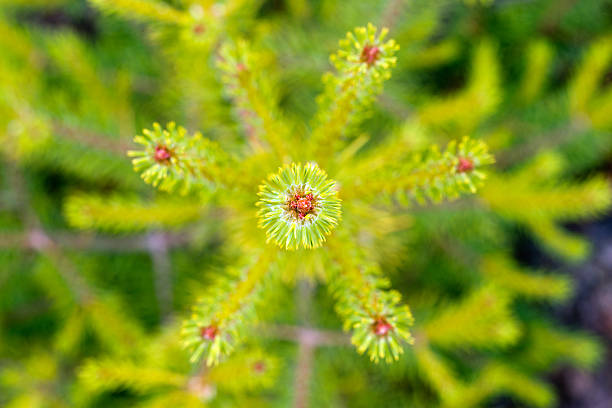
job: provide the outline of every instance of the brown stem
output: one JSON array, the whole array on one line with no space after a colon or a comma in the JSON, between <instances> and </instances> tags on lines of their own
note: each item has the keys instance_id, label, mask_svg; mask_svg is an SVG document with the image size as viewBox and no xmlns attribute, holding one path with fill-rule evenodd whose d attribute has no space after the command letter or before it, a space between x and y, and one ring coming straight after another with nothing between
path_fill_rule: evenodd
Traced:
<instances>
[{"instance_id":1,"label":"brown stem","mask_svg":"<svg viewBox=\"0 0 612 408\"><path fill-rule=\"evenodd\" d=\"M103 236L87 233L76 233L68 231L45 231L45 236L61 248L66 248L98 252L145 252L149 250L149 235L137 235L125 237L115 237ZM37 249L32 240L32 235L36 233L36 227L26 232L4 232L0 233L0 249ZM166 233L166 244L168 249L185 246L190 240L189 234L183 233L170 234Z\"/></svg>"},{"instance_id":2,"label":"brown stem","mask_svg":"<svg viewBox=\"0 0 612 408\"><path fill-rule=\"evenodd\" d=\"M121 156L125 156L130 147L130 145L110 137L90 130L79 128L56 121L53 125L55 133L70 140L84 144L95 149L101 150L113 153Z\"/></svg>"},{"instance_id":3,"label":"brown stem","mask_svg":"<svg viewBox=\"0 0 612 408\"><path fill-rule=\"evenodd\" d=\"M44 231L40 220L31 205L31 201L28 193L25 181L18 166L13 163L8 163L10 181L16 193L18 204L22 211L21 215L23 223L29 230L26 240L28 247L33 249L50 259L55 265L58 271L74 291L76 296L80 303L86 303L90 301L93 296L92 292L80 275L74 265L68 258L64 256L59 247Z\"/></svg>"},{"instance_id":4,"label":"brown stem","mask_svg":"<svg viewBox=\"0 0 612 408\"><path fill-rule=\"evenodd\" d=\"M328 346L350 346L350 336L344 332L329 330L323 330L307 327L283 325L266 325L258 332L264 333L267 337L299 343L302 342L307 342L311 343L317 347Z\"/></svg>"},{"instance_id":5,"label":"brown stem","mask_svg":"<svg viewBox=\"0 0 612 408\"><path fill-rule=\"evenodd\" d=\"M149 234L147 241L150 256L153 264L155 292L161 317L163 321L168 321L171 315L173 302L172 271L171 264L168 253L168 244L167 239L164 233L159 232Z\"/></svg>"},{"instance_id":6,"label":"brown stem","mask_svg":"<svg viewBox=\"0 0 612 408\"><path fill-rule=\"evenodd\" d=\"M570 140L577 134L584 131L588 125L577 118L568 124L552 130L545 134L532 137L525 143L519 145L511 149L496 155L496 161L499 166L503 168L511 165L534 154L540 150L553 148L562 145Z\"/></svg>"},{"instance_id":7,"label":"brown stem","mask_svg":"<svg viewBox=\"0 0 612 408\"><path fill-rule=\"evenodd\" d=\"M386 27L391 31L396 24L400 16L406 0L389 0L387 3L382 15L381 22L381 27Z\"/></svg>"},{"instance_id":8,"label":"brown stem","mask_svg":"<svg viewBox=\"0 0 612 408\"><path fill-rule=\"evenodd\" d=\"M540 31L544 32L549 34L554 32L558 28L559 24L563 18L574 6L577 2L577 0L558 0L550 3L550 5L542 15L545 17L540 21L539 26Z\"/></svg>"},{"instance_id":9,"label":"brown stem","mask_svg":"<svg viewBox=\"0 0 612 408\"><path fill-rule=\"evenodd\" d=\"M294 399L294 408L306 408L308 405L310 383L310 379L312 374L312 365L314 357L314 351L315 345L313 341L314 337L307 335L303 335L298 338L298 358L295 376L294 385L295 398ZM310 310L312 302L313 290L312 284L304 280L298 281L298 292L297 301L298 317L302 324L308 324L310 320Z\"/></svg>"},{"instance_id":10,"label":"brown stem","mask_svg":"<svg viewBox=\"0 0 612 408\"><path fill-rule=\"evenodd\" d=\"M308 407L308 399L310 379L312 372L312 365L314 357L314 345L307 342L299 342L298 360L294 385L295 394L294 405L293 403L294 408L304 408Z\"/></svg>"}]
</instances>

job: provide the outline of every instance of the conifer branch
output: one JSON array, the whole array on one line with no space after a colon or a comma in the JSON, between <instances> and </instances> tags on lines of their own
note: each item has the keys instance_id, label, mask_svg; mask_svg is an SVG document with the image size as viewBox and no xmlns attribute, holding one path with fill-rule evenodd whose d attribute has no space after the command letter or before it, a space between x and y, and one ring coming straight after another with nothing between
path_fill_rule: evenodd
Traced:
<instances>
[{"instance_id":1,"label":"conifer branch","mask_svg":"<svg viewBox=\"0 0 612 408\"><path fill-rule=\"evenodd\" d=\"M599 361L604 350L602 344L591 334L585 332L564 330L553 326L547 322L528 325L526 332L526 345L516 359L521 364L533 370L545 370L557 364L571 364L584 369L591 368Z\"/></svg>"},{"instance_id":2,"label":"conifer branch","mask_svg":"<svg viewBox=\"0 0 612 408\"><path fill-rule=\"evenodd\" d=\"M109 182L124 189L137 190L142 189L142 184L138 177L134 175L128 162L109 151L100 150L76 140L70 140L66 138L57 137L46 140L43 145L39 145L28 158L27 162L60 172L80 180L84 180L92 183Z\"/></svg>"},{"instance_id":3,"label":"conifer branch","mask_svg":"<svg viewBox=\"0 0 612 408\"><path fill-rule=\"evenodd\" d=\"M610 113L612 110L612 87L608 86L595 97L591 104L587 113L592 128L596 130L608 130L612 124L612 119Z\"/></svg>"},{"instance_id":4,"label":"conifer branch","mask_svg":"<svg viewBox=\"0 0 612 408\"><path fill-rule=\"evenodd\" d=\"M377 362L381 360L388 362L398 360L403 351L404 343L412 344L413 340L408 329L414 321L408 306L401 304L401 297L399 293L389 289L389 281L381 276L378 265L367 262L357 248L332 240L329 244L330 255L336 264L336 268L330 280L329 287L337 302L336 309L343 321L344 329L352 331L352 343L356 346L359 353L367 352L371 360Z\"/></svg>"},{"instance_id":5,"label":"conifer branch","mask_svg":"<svg viewBox=\"0 0 612 408\"><path fill-rule=\"evenodd\" d=\"M117 73L103 82L99 78L108 74L101 71L96 65L93 57L83 41L73 33L65 32L51 37L48 47L49 51L50 63L59 68L64 74L67 80L76 85L82 94L88 95L88 99L82 103L83 114L93 117L95 121L103 125L118 121L119 136L129 136L133 130L133 113L130 104L131 80L125 73Z\"/></svg>"},{"instance_id":6,"label":"conifer branch","mask_svg":"<svg viewBox=\"0 0 612 408\"><path fill-rule=\"evenodd\" d=\"M103 358L87 361L79 370L79 383L84 386L90 397L106 392L121 390L127 390L143 395L154 393L155 397L147 399L140 407L168 407L164 403L174 402L179 403L181 407L200 407L215 396L218 389L230 394L239 395L243 393L269 389L277 378L281 365L278 359L263 352L257 348L251 347L244 349L241 354L226 360L222 366L201 369L194 372L189 365L175 360L183 354L175 354L178 350L174 343L164 344L164 337L158 337L144 348L141 360L131 359Z\"/></svg>"},{"instance_id":7,"label":"conifer branch","mask_svg":"<svg viewBox=\"0 0 612 408\"><path fill-rule=\"evenodd\" d=\"M158 123L154 123L152 131L145 129L142 135L136 136L134 141L143 146L143 150L129 151L128 155L134 158L132 162L136 171L141 172L141 176L145 182L166 191L179 191L182 195L194 189L202 191L219 186L231 185L233 175L231 169L227 164L234 160L220 148L217 143L205 138L199 132L190 137L184 128L170 122L164 130Z\"/></svg>"},{"instance_id":8,"label":"conifer branch","mask_svg":"<svg viewBox=\"0 0 612 408\"><path fill-rule=\"evenodd\" d=\"M458 304L444 309L435 317L426 323L423 329L428 340L433 344L453 348L463 348L467 347L488 348L503 347L514 343L520 334L520 329L510 310L511 297L505 292L493 286L485 286L476 290Z\"/></svg>"},{"instance_id":9,"label":"conifer branch","mask_svg":"<svg viewBox=\"0 0 612 408\"><path fill-rule=\"evenodd\" d=\"M263 351L255 347L249 346L238 355L233 356L222 364L208 369L203 373L207 381L217 385L221 389L236 394L247 391L252 391L271 388L274 386L282 366L281 362L278 358ZM242 374L236 377L236 373Z\"/></svg>"},{"instance_id":10,"label":"conifer branch","mask_svg":"<svg viewBox=\"0 0 612 408\"><path fill-rule=\"evenodd\" d=\"M197 392L186 392L182 390L177 390L159 394L159 393L139 404L137 408L163 408L170 407L193 408L201 408L204 402L214 397L214 388L203 385L201 391Z\"/></svg>"},{"instance_id":11,"label":"conifer branch","mask_svg":"<svg viewBox=\"0 0 612 408\"><path fill-rule=\"evenodd\" d=\"M144 203L135 196L124 196L120 195L108 196L85 194L75 194L67 198L64 207L64 213L70 225L82 229L96 229L108 231L137 231L151 228L174 227L196 220L203 215L203 208L201 204L193 201L164 199L151 203Z\"/></svg>"},{"instance_id":12,"label":"conifer branch","mask_svg":"<svg viewBox=\"0 0 612 408\"><path fill-rule=\"evenodd\" d=\"M113 354L120 356L129 355L134 347L138 347L144 341L144 337L141 327L133 320L127 317L124 307L116 297L109 295L94 297L92 301L84 305L84 309L87 316L88 325L92 328L100 342Z\"/></svg>"},{"instance_id":13,"label":"conifer branch","mask_svg":"<svg viewBox=\"0 0 612 408\"><path fill-rule=\"evenodd\" d=\"M465 386L462 392L448 407L456 408L478 406L494 395L504 393L512 395L519 398L535 407L544 408L553 406L556 399L550 385L544 382L528 376L523 372L514 367L501 363L490 363L481 369L478 378L472 383Z\"/></svg>"},{"instance_id":14,"label":"conifer branch","mask_svg":"<svg viewBox=\"0 0 612 408\"><path fill-rule=\"evenodd\" d=\"M542 241L543 247L551 251L552 253L560 255L570 261L579 261L585 258L588 254L591 248L589 242L582 237L573 233L569 232L561 225L557 225L553 220L541 219L539 220L530 220L526 222L527 228Z\"/></svg>"},{"instance_id":15,"label":"conifer branch","mask_svg":"<svg viewBox=\"0 0 612 408\"><path fill-rule=\"evenodd\" d=\"M193 309L191 317L185 321L181 332L184 345L191 353L191 361L196 362L204 356L207 366L218 364L221 358L232 353L236 345L241 339L246 326L252 325L256 316L254 312L260 298L264 277L272 260L273 250L258 255L254 264L248 267L230 271L230 276L220 278L210 286L207 292Z\"/></svg>"},{"instance_id":16,"label":"conifer branch","mask_svg":"<svg viewBox=\"0 0 612 408\"><path fill-rule=\"evenodd\" d=\"M592 98L597 92L600 80L606 71L612 59L612 37L606 36L593 43L588 50L571 81L568 91L570 107L570 112L579 115L586 113L588 105Z\"/></svg>"},{"instance_id":17,"label":"conifer branch","mask_svg":"<svg viewBox=\"0 0 612 408\"><path fill-rule=\"evenodd\" d=\"M475 192L480 187L485 176L481 169L494 161L483 142L470 139L466 137L458 144L454 141L449 144L444 152L440 152L435 145L423 154L413 154L398 161L392 162L369 174L365 175L363 179L356 178L352 179L354 184L342 190L344 199L374 197L383 193L394 196L402 203L409 204L413 201L422 204L428 200L436 203L444 199L456 199L462 194Z\"/></svg>"},{"instance_id":18,"label":"conifer branch","mask_svg":"<svg viewBox=\"0 0 612 408\"><path fill-rule=\"evenodd\" d=\"M524 224L555 252L575 260L583 258L588 250L588 244L583 240L563 230L555 224L562 221L576 220L595 216L608 208L612 202L612 192L609 186L609 181L600 176L594 176L582 182L561 183L548 179L544 181L535 172L525 171L520 171L515 174L493 176L481 193L482 200L486 203L491 210L505 218Z\"/></svg>"},{"instance_id":19,"label":"conifer branch","mask_svg":"<svg viewBox=\"0 0 612 408\"><path fill-rule=\"evenodd\" d=\"M481 192L482 198L492 210L508 218L519 221L548 219L547 220L565 221L583 219L596 216L609 207L612 202L612 194L608 180L601 176L594 176L582 182L558 182L554 180L540 181L531 172L518 174L517 176L507 175L494 175ZM521 205L529 202L529 206Z\"/></svg>"},{"instance_id":20,"label":"conifer branch","mask_svg":"<svg viewBox=\"0 0 612 408\"><path fill-rule=\"evenodd\" d=\"M494 112L500 103L502 94L500 65L496 55L497 48L494 43L489 40L484 40L478 46L474 52L472 59L472 69L469 80L464 89L452 95L434 100L421 108L418 114L420 122L426 125L434 127L451 125L456 127L455 131L463 133L470 133L483 120Z\"/></svg>"},{"instance_id":21,"label":"conifer branch","mask_svg":"<svg viewBox=\"0 0 612 408\"><path fill-rule=\"evenodd\" d=\"M186 377L176 373L162 369L154 369L151 367L144 367L139 363L122 360L91 360L84 364L79 373L80 381L91 392L112 391L118 389L125 388L142 393L161 387L177 387L186 383Z\"/></svg>"},{"instance_id":22,"label":"conifer branch","mask_svg":"<svg viewBox=\"0 0 612 408\"><path fill-rule=\"evenodd\" d=\"M253 150L262 149L262 143L268 144L279 158L284 158L288 154L290 136L289 131L277 107L278 99L269 74L262 71L263 60L261 55L252 50L252 45L243 40L234 43L226 43L221 50L221 57L218 64L223 73L223 80L226 91L232 98L239 118L243 125L248 140Z\"/></svg>"},{"instance_id":23,"label":"conifer branch","mask_svg":"<svg viewBox=\"0 0 612 408\"><path fill-rule=\"evenodd\" d=\"M486 278L497 286L523 297L533 299L547 299L555 301L565 300L572 294L572 283L568 276L558 276L540 273L529 273L521 268L509 257L505 255L492 255L483 259L480 269Z\"/></svg>"},{"instance_id":24,"label":"conifer branch","mask_svg":"<svg viewBox=\"0 0 612 408\"><path fill-rule=\"evenodd\" d=\"M425 377L435 390L441 401L441 406L445 408L459 408L479 406L492 396L501 393L510 394L532 404L536 407L548 407L554 400L554 395L547 384L531 378L516 368L497 362L488 363L480 369L478 378L470 382L463 381L452 369L445 359L436 353L426 343L416 346L415 353L420 369Z\"/></svg>"},{"instance_id":25,"label":"conifer branch","mask_svg":"<svg viewBox=\"0 0 612 408\"><path fill-rule=\"evenodd\" d=\"M158 0L89 0L94 6L107 13L116 14L126 18L138 21L143 21L157 23L183 24L189 21L189 15L170 6Z\"/></svg>"},{"instance_id":26,"label":"conifer branch","mask_svg":"<svg viewBox=\"0 0 612 408\"><path fill-rule=\"evenodd\" d=\"M536 40L529 44L527 51L527 55L526 64L521 83L518 92L518 96L521 102L526 104L534 101L542 91L545 86L550 69L553 57L553 49L547 41L541 39Z\"/></svg>"},{"instance_id":27,"label":"conifer branch","mask_svg":"<svg viewBox=\"0 0 612 408\"><path fill-rule=\"evenodd\" d=\"M351 128L358 124L366 115L365 109L373 103L376 97L382 90L383 82L391 77L390 69L396 64L395 52L400 48L393 40L384 41L388 31L385 27L378 34L376 27L370 24L366 27L359 27L353 32L349 32L344 40L340 41L340 50L330 58L336 69L337 74L327 73L324 77L324 92L318 98L319 110L314 122L311 138L311 143L315 150L313 155L321 165L325 166L327 159L337 147L342 137L348 134Z\"/></svg>"},{"instance_id":28,"label":"conifer branch","mask_svg":"<svg viewBox=\"0 0 612 408\"><path fill-rule=\"evenodd\" d=\"M444 403L452 406L452 402L456 400L464 392L463 383L453 371L447 362L443 358L433 351L427 343L419 344L415 348L415 355L424 378L428 381Z\"/></svg>"}]
</instances>

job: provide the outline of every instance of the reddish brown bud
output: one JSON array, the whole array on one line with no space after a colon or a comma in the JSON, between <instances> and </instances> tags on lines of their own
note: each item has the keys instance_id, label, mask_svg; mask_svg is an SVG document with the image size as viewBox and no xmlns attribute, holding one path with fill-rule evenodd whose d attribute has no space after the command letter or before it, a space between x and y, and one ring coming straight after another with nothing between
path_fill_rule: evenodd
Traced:
<instances>
[{"instance_id":1,"label":"reddish brown bud","mask_svg":"<svg viewBox=\"0 0 612 408\"><path fill-rule=\"evenodd\" d=\"M201 336L203 339L211 341L215 339L215 338L218 334L218 329L215 325L211 325L206 327L202 327L200 331Z\"/></svg>"},{"instance_id":2,"label":"reddish brown bud","mask_svg":"<svg viewBox=\"0 0 612 408\"><path fill-rule=\"evenodd\" d=\"M262 361L258 361L253 364L253 370L257 373L262 373L266 370L266 366L265 362Z\"/></svg>"},{"instance_id":3,"label":"reddish brown bud","mask_svg":"<svg viewBox=\"0 0 612 408\"><path fill-rule=\"evenodd\" d=\"M374 64L377 60L380 54L380 49L376 46L369 45L365 45L362 51L360 61L367 63L369 67L370 66Z\"/></svg>"},{"instance_id":4,"label":"reddish brown bud","mask_svg":"<svg viewBox=\"0 0 612 408\"><path fill-rule=\"evenodd\" d=\"M302 214L306 214L312 210L313 206L312 199L308 199L307 197L303 197L305 198L300 198L297 202L297 207L298 211Z\"/></svg>"},{"instance_id":5,"label":"reddish brown bud","mask_svg":"<svg viewBox=\"0 0 612 408\"><path fill-rule=\"evenodd\" d=\"M372 329L375 335L379 337L383 337L387 335L389 331L393 330L393 326L389 323L387 321L384 317L378 317L372 325Z\"/></svg>"},{"instance_id":6,"label":"reddish brown bud","mask_svg":"<svg viewBox=\"0 0 612 408\"><path fill-rule=\"evenodd\" d=\"M298 219L304 219L307 215L315 213L316 201L312 193L304 194L303 190L302 192L299 191L294 193L292 197L288 200L287 205L288 209L292 211L294 217Z\"/></svg>"},{"instance_id":7,"label":"reddish brown bud","mask_svg":"<svg viewBox=\"0 0 612 408\"><path fill-rule=\"evenodd\" d=\"M457 172L462 173L471 171L474 169L474 165L471 159L462 157L460 157L459 160L457 167Z\"/></svg>"},{"instance_id":8,"label":"reddish brown bud","mask_svg":"<svg viewBox=\"0 0 612 408\"><path fill-rule=\"evenodd\" d=\"M200 23L200 24L195 25L193 29L193 33L197 35L200 35L204 33L205 32L205 28L203 24Z\"/></svg>"},{"instance_id":9,"label":"reddish brown bud","mask_svg":"<svg viewBox=\"0 0 612 408\"><path fill-rule=\"evenodd\" d=\"M161 145L157 145L159 146L155 147L154 160L158 163L163 164L167 164L169 161L172 155L171 151L165 146Z\"/></svg>"}]
</instances>

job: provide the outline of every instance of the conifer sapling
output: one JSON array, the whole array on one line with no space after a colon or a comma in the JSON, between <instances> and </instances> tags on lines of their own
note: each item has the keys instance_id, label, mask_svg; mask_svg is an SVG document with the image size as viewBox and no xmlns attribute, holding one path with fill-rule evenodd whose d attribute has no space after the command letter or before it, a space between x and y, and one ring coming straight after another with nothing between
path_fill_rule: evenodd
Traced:
<instances>
[{"instance_id":1,"label":"conifer sapling","mask_svg":"<svg viewBox=\"0 0 612 408\"><path fill-rule=\"evenodd\" d=\"M382 273L377 259L358 242L358 236L370 233L363 217L375 206L389 205L382 199L390 195L412 203L423 203L458 198L461 194L474 193L484 178L481 168L493 162L485 144L465 137L459 143L451 142L443 153L435 146L424 152L413 152L402 141L390 140L384 148L393 150L396 160L381 162L375 151L347 154L353 130L365 117L395 63L398 46L393 40L384 40L387 30L378 31L372 24L347 34L339 49L331 58L337 72L324 75L325 90L318 99L319 111L314 120L311 134L296 138L289 130L291 126L277 107L271 79L262 70L259 55L246 40L231 41L222 45L218 64L227 93L235 107L236 119L244 126L244 147L230 152L199 133L192 134L170 122L165 130L158 124L134 139L145 149L132 152L134 166L145 181L167 191L219 193L216 204L228 208L238 224L244 257L211 284L182 327L183 341L194 363L204 357L208 365L214 365L234 351L246 335L246 327L256 325L263 294L270 289L277 273L294 273L298 270L318 268L329 287L345 329L352 331L352 342L360 353L367 353L372 361L395 361L403 352L404 345L413 343L410 330L413 320L410 310ZM254 224L266 233L267 240L252 228ZM332 180L322 168L334 169ZM202 194L202 201L208 200L211 194Z\"/></svg>"}]
</instances>

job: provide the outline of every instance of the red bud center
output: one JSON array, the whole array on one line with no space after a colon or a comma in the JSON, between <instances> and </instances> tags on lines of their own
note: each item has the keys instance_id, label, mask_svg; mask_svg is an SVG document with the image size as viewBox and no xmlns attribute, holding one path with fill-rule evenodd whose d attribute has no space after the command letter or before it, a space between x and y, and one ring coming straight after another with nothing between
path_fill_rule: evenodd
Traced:
<instances>
[{"instance_id":1,"label":"red bud center","mask_svg":"<svg viewBox=\"0 0 612 408\"><path fill-rule=\"evenodd\" d=\"M170 151L166 146L159 145L155 148L154 159L156 162L161 163L167 164L167 163L170 159L172 155Z\"/></svg>"},{"instance_id":2,"label":"red bud center","mask_svg":"<svg viewBox=\"0 0 612 408\"><path fill-rule=\"evenodd\" d=\"M375 335L379 337L383 337L387 335L389 331L393 330L393 328L391 324L387 322L388 321L384 318L383 317L376 319L372 326L372 329Z\"/></svg>"},{"instance_id":3,"label":"red bud center","mask_svg":"<svg viewBox=\"0 0 612 408\"><path fill-rule=\"evenodd\" d=\"M258 373L261 373L265 371L266 367L265 363L262 361L258 361L253 364L253 370Z\"/></svg>"},{"instance_id":4,"label":"red bud center","mask_svg":"<svg viewBox=\"0 0 612 408\"><path fill-rule=\"evenodd\" d=\"M462 157L460 157L457 166L457 172L462 173L471 171L474 169L474 165L471 159Z\"/></svg>"},{"instance_id":5,"label":"red bud center","mask_svg":"<svg viewBox=\"0 0 612 408\"><path fill-rule=\"evenodd\" d=\"M296 192L287 203L290 211L299 219L303 219L308 215L314 213L316 200L312 193L305 194L298 192Z\"/></svg>"},{"instance_id":6,"label":"red bud center","mask_svg":"<svg viewBox=\"0 0 612 408\"><path fill-rule=\"evenodd\" d=\"M313 205L312 200L311 200L307 198L302 198L298 200L297 204L297 208L300 213L305 214L306 214L313 209Z\"/></svg>"},{"instance_id":7,"label":"red bud center","mask_svg":"<svg viewBox=\"0 0 612 408\"><path fill-rule=\"evenodd\" d=\"M380 54L380 49L376 46L369 45L365 45L362 51L361 56L361 61L367 63L369 67L370 66L374 64L377 60Z\"/></svg>"},{"instance_id":8,"label":"red bud center","mask_svg":"<svg viewBox=\"0 0 612 408\"><path fill-rule=\"evenodd\" d=\"M205 28L203 24L198 24L194 26L193 30L194 34L199 35L203 34L205 30Z\"/></svg>"},{"instance_id":9,"label":"red bud center","mask_svg":"<svg viewBox=\"0 0 612 408\"><path fill-rule=\"evenodd\" d=\"M218 329L215 325L211 325L206 327L202 327L200 332L201 336L203 339L211 341L215 339L215 338L218 334Z\"/></svg>"}]
</instances>

